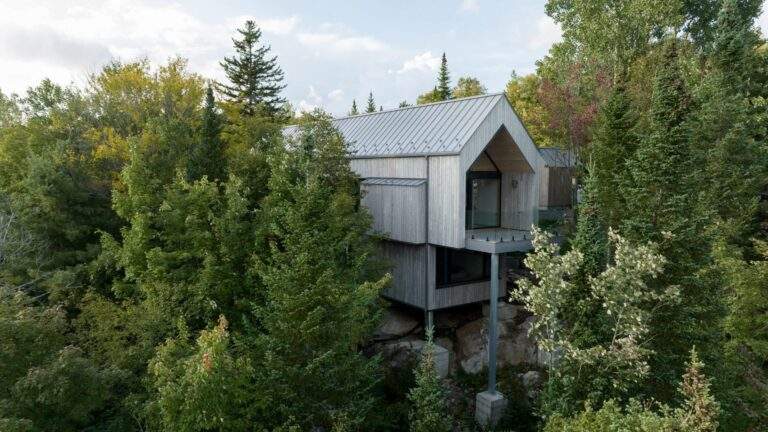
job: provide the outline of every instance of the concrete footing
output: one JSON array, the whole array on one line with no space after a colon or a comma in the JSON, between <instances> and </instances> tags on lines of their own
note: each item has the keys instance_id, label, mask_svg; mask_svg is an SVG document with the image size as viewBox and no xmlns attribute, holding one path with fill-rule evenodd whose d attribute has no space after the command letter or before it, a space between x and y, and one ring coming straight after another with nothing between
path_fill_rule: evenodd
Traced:
<instances>
[{"instance_id":1,"label":"concrete footing","mask_svg":"<svg viewBox=\"0 0 768 432\"><path fill-rule=\"evenodd\" d=\"M445 348L434 343L434 354L435 368L438 375L441 379L446 377L449 373L450 363L450 352Z\"/></svg>"},{"instance_id":2,"label":"concrete footing","mask_svg":"<svg viewBox=\"0 0 768 432\"><path fill-rule=\"evenodd\" d=\"M485 428L494 427L501 418L507 405L507 401L501 393L484 391L476 395L476 403L475 418L478 423Z\"/></svg>"}]
</instances>

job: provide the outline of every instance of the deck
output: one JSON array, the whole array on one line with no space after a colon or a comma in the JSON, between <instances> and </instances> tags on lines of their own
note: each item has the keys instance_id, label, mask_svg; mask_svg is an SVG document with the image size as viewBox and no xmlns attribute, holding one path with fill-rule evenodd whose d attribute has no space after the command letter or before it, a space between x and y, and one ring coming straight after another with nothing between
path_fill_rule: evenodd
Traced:
<instances>
[{"instance_id":1,"label":"deck","mask_svg":"<svg viewBox=\"0 0 768 432\"><path fill-rule=\"evenodd\" d=\"M486 228L482 229L466 230L466 249L489 253L502 253L520 251L528 251L532 249L531 235L530 231L504 228Z\"/></svg>"}]
</instances>

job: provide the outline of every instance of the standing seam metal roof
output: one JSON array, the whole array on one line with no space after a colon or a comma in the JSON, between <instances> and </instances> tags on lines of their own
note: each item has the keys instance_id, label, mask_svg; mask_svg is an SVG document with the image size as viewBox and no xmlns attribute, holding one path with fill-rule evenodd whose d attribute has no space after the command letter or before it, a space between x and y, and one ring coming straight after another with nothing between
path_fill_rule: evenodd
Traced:
<instances>
[{"instance_id":1,"label":"standing seam metal roof","mask_svg":"<svg viewBox=\"0 0 768 432\"><path fill-rule=\"evenodd\" d=\"M503 92L492 94L427 104L334 119L333 122L349 145L351 157L385 157L413 155L458 154L462 148L489 113L504 96ZM284 129L284 135L293 136L299 131L295 125Z\"/></svg>"}]
</instances>

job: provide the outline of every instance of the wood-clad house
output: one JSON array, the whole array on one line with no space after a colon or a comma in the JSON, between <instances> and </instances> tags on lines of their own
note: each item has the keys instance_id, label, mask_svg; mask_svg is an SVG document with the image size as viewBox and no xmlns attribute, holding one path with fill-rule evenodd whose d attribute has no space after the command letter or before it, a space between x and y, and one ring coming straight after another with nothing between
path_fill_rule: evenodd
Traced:
<instances>
[{"instance_id":1,"label":"wood-clad house","mask_svg":"<svg viewBox=\"0 0 768 432\"><path fill-rule=\"evenodd\" d=\"M351 168L362 178L363 202L374 218L374 230L386 237L381 251L393 266L393 282L384 294L390 299L428 311L489 300L492 279L498 281L505 269L499 267L499 255L515 251L526 251L531 248L530 227L538 222L541 198L553 197L552 192L541 194L540 189L550 187L540 182L554 176L544 176L548 165L503 94L499 93L340 118L333 121L350 148ZM290 126L285 132L289 136L297 130Z\"/></svg>"},{"instance_id":2,"label":"wood-clad house","mask_svg":"<svg viewBox=\"0 0 768 432\"><path fill-rule=\"evenodd\" d=\"M476 302L489 301L488 348L488 389L476 396L476 417L481 423L494 422L505 405L503 396L496 391L497 299L507 293L499 288L506 280L504 254L531 250L531 226L538 223L539 213L566 206L571 196L570 164L562 162L557 150L539 151L504 95L500 93L345 117L333 121L349 146L352 169L361 177L362 202L372 213L375 230L386 238L381 247L383 255L392 263L393 282L383 293L389 299L424 310L427 325L431 326L433 311ZM284 130L289 137L298 131L294 126Z\"/></svg>"}]
</instances>

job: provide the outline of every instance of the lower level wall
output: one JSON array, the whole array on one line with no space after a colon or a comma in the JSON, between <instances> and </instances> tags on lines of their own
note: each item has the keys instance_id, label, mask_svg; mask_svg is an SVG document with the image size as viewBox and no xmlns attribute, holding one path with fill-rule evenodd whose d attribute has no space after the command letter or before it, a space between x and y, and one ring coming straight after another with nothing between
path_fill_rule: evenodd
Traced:
<instances>
[{"instance_id":1,"label":"lower level wall","mask_svg":"<svg viewBox=\"0 0 768 432\"><path fill-rule=\"evenodd\" d=\"M382 241L379 249L382 257L390 267L392 278L391 284L382 293L386 298L422 309L436 310L485 301L489 300L490 281L477 282L440 288L436 287L435 263L435 245L419 245L390 241ZM500 262L500 279L504 281L505 267L503 258ZM506 296L505 283L500 283L499 296Z\"/></svg>"},{"instance_id":2,"label":"lower level wall","mask_svg":"<svg viewBox=\"0 0 768 432\"><path fill-rule=\"evenodd\" d=\"M427 245L417 245L388 241L382 241L380 247L381 255L391 267L392 283L384 290L383 295L390 299L423 309L425 306L427 258Z\"/></svg>"}]
</instances>

